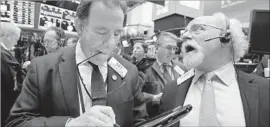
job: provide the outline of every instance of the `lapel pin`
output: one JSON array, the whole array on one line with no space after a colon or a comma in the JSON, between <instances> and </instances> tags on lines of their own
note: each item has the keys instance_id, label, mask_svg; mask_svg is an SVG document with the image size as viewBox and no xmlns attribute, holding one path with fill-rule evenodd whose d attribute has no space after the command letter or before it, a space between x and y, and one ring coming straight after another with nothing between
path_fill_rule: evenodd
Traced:
<instances>
[{"instance_id":1,"label":"lapel pin","mask_svg":"<svg viewBox=\"0 0 270 127\"><path fill-rule=\"evenodd\" d=\"M112 79L115 81L117 78L117 76L116 75L112 75Z\"/></svg>"}]
</instances>

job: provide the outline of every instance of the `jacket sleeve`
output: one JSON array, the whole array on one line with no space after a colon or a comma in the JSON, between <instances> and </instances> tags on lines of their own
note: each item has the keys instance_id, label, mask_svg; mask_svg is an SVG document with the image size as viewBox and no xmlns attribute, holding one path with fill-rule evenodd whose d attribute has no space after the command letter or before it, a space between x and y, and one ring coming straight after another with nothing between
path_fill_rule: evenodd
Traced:
<instances>
[{"instance_id":1,"label":"jacket sleeve","mask_svg":"<svg viewBox=\"0 0 270 127\"><path fill-rule=\"evenodd\" d=\"M24 80L22 89L20 94L12 108L10 112L10 115L7 121L6 127L13 127L17 126L22 127L29 127L34 126L32 127L40 126L38 127L46 126L50 127L61 126L65 126L66 121L71 117L67 116L56 116L48 117L42 116L40 107L40 100L41 102L40 95L41 93L39 89L38 78L37 70L36 66L36 62L33 60L30 66L27 74L25 80Z\"/></svg>"},{"instance_id":2,"label":"jacket sleeve","mask_svg":"<svg viewBox=\"0 0 270 127\"><path fill-rule=\"evenodd\" d=\"M148 115L146 110L146 106L145 99L144 95L142 91L142 87L144 83L144 75L142 73L138 72L136 68L134 68L134 72L133 70L135 76L134 77L134 83L136 83L137 84L133 84L134 96L134 100L133 115L134 113L133 124L135 125L143 121L145 121L145 119Z\"/></svg>"}]
</instances>

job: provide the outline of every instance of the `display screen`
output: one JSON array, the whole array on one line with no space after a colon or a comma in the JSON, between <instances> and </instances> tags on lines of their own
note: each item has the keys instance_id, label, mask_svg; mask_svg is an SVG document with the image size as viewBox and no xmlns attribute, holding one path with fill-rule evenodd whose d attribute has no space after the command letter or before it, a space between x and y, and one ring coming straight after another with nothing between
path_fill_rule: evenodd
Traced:
<instances>
[{"instance_id":1,"label":"display screen","mask_svg":"<svg viewBox=\"0 0 270 127\"><path fill-rule=\"evenodd\" d=\"M34 19L35 7L35 3L30 1L8 1L6 0L1 2L1 21L6 22L12 22L18 25L19 26L25 27L29 27L33 28L34 26Z\"/></svg>"},{"instance_id":2,"label":"display screen","mask_svg":"<svg viewBox=\"0 0 270 127\"><path fill-rule=\"evenodd\" d=\"M259 53L270 54L270 47L269 32L270 16L270 11L268 10L253 10L251 13L250 29L249 33L250 45L250 52L257 53Z\"/></svg>"},{"instance_id":3,"label":"display screen","mask_svg":"<svg viewBox=\"0 0 270 127\"><path fill-rule=\"evenodd\" d=\"M72 11L49 5L43 4L41 4L39 18L39 28L44 29L45 29L52 26L61 28L66 31L71 32L76 32L75 27L74 20L76 16L76 12L74 11Z\"/></svg>"}]
</instances>

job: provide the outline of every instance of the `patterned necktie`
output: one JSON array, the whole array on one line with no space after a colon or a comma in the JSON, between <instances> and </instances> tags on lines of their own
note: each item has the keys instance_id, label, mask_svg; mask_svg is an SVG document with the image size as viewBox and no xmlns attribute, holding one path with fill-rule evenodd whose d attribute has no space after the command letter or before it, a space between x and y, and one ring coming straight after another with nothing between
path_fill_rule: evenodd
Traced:
<instances>
[{"instance_id":1,"label":"patterned necktie","mask_svg":"<svg viewBox=\"0 0 270 127\"><path fill-rule=\"evenodd\" d=\"M163 72L163 76L165 79L165 84L166 84L171 81L172 81L172 78L170 74L168 69L170 68L170 65L166 64L162 64L163 69L164 71Z\"/></svg>"},{"instance_id":2,"label":"patterned necktie","mask_svg":"<svg viewBox=\"0 0 270 127\"><path fill-rule=\"evenodd\" d=\"M96 65L90 62L89 62L92 66L93 68L91 82L91 89L92 103L93 107L95 105L106 105L107 103L107 93L105 88L106 86L101 73L100 72L99 67Z\"/></svg>"},{"instance_id":3,"label":"patterned necktie","mask_svg":"<svg viewBox=\"0 0 270 127\"><path fill-rule=\"evenodd\" d=\"M214 77L214 74L208 73L204 74L200 77L200 81L201 79L203 84L204 82L204 86L201 98L200 110L199 121L199 126L203 127L207 127L212 126L210 127L216 126L220 126L219 122L216 115L216 106L215 99L214 88L213 88L211 79Z\"/></svg>"}]
</instances>

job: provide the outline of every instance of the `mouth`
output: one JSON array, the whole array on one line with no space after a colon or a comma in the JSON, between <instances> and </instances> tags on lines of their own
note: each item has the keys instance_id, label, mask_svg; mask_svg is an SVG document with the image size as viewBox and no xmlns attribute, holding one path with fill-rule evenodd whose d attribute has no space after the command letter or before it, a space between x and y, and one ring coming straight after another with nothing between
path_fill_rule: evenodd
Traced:
<instances>
[{"instance_id":1,"label":"mouth","mask_svg":"<svg viewBox=\"0 0 270 127\"><path fill-rule=\"evenodd\" d=\"M187 53L195 50L195 48L193 46L189 45L188 44L185 48Z\"/></svg>"}]
</instances>

